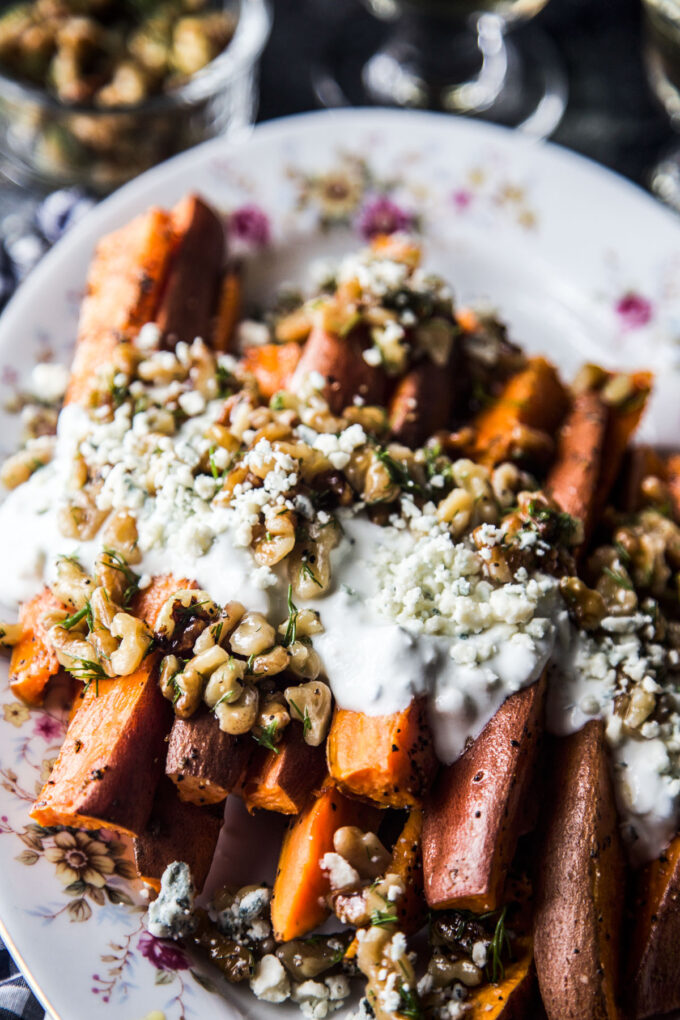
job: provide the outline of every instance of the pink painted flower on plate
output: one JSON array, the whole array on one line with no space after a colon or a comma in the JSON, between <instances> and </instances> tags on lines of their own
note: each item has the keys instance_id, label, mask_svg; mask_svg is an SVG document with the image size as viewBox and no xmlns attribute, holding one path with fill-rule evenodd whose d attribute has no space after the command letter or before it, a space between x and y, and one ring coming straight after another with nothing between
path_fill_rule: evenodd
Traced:
<instances>
[{"instance_id":1,"label":"pink painted flower on plate","mask_svg":"<svg viewBox=\"0 0 680 1020\"><path fill-rule=\"evenodd\" d=\"M46 714L38 718L35 724L35 733L44 739L49 742L55 740L64 733L64 725L56 719Z\"/></svg>"},{"instance_id":2,"label":"pink painted flower on plate","mask_svg":"<svg viewBox=\"0 0 680 1020\"><path fill-rule=\"evenodd\" d=\"M366 240L380 234L391 234L397 232L410 230L414 224L414 219L411 213L404 209L386 196L379 196L368 201L361 210L357 222L358 231Z\"/></svg>"},{"instance_id":3,"label":"pink painted flower on plate","mask_svg":"<svg viewBox=\"0 0 680 1020\"><path fill-rule=\"evenodd\" d=\"M628 330L634 330L645 326L650 322L654 314L652 303L639 293L629 291L618 300L615 305L615 310L624 328Z\"/></svg>"},{"instance_id":4,"label":"pink painted flower on plate","mask_svg":"<svg viewBox=\"0 0 680 1020\"><path fill-rule=\"evenodd\" d=\"M148 932L142 932L137 946L143 956L148 959L158 970L175 971L188 969L189 964L183 952L169 941L157 938Z\"/></svg>"},{"instance_id":5,"label":"pink painted flower on plate","mask_svg":"<svg viewBox=\"0 0 680 1020\"><path fill-rule=\"evenodd\" d=\"M270 240L271 232L269 219L266 213L258 206L254 204L245 204L235 210L230 214L228 224L231 235L241 241L259 247L266 246Z\"/></svg>"},{"instance_id":6,"label":"pink painted flower on plate","mask_svg":"<svg viewBox=\"0 0 680 1020\"><path fill-rule=\"evenodd\" d=\"M451 195L451 199L457 210L462 211L466 209L472 202L474 196L471 190L464 188L458 188Z\"/></svg>"}]
</instances>

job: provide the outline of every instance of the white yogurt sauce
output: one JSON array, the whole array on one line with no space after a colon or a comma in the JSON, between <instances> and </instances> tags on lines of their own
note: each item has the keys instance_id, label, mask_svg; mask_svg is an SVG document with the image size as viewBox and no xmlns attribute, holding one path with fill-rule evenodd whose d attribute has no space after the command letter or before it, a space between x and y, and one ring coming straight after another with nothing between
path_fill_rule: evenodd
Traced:
<instances>
[{"instance_id":1,"label":"white yogurt sauce","mask_svg":"<svg viewBox=\"0 0 680 1020\"><path fill-rule=\"evenodd\" d=\"M658 853L677 829L680 785L665 742L651 733L639 741L613 732L614 661L607 662L588 639L572 630L553 578L519 576L515 584L494 588L482 579L479 553L464 543L451 543L434 517L410 507L411 520L383 528L347 511L339 514L344 536L332 556L332 587L328 594L308 604L319 610L325 630L313 638L338 705L377 716L405 709L414 696L426 696L437 755L445 762L456 760L469 737L475 738L509 695L535 681L550 660L559 661L549 696L548 728L559 734L572 733L592 717L607 718L619 807L635 860L642 861ZM258 569L235 523L206 501L193 503L187 519L163 530L174 514L186 513L185 492L164 510L152 496L140 501L127 480L120 491L129 491L140 520L140 535L161 523L161 540L148 545L135 571L150 576L167 573L194 579L220 603L236 598L252 609L285 619L286 571ZM76 445L93 425L81 409L68 408L60 415L57 448L53 461L8 495L0 509L0 527L6 537L0 599L8 615L52 579L58 555L75 555L91 570L102 538L87 543L62 537L56 515L63 504ZM205 416L191 419L174 440L190 445L212 413L209 407ZM211 536L202 555L186 545L183 525ZM619 656L637 670L635 637L618 637ZM134 453L121 447L119 462L134 465Z\"/></svg>"},{"instance_id":2,"label":"white yogurt sauce","mask_svg":"<svg viewBox=\"0 0 680 1020\"><path fill-rule=\"evenodd\" d=\"M314 637L314 644L321 657L336 700L341 707L374 715L388 714L406 708L413 697L426 694L437 755L445 762L452 762L463 750L467 737L476 737L509 694L531 683L539 677L552 651L555 629L549 615L559 611L550 579L533 620L545 621L533 637L515 624L496 622L464 639L433 633L415 633L378 609L386 601L376 562L376 550L387 545L394 547L397 560L417 543L392 528L381 528L364 518L341 515L344 537L333 557L332 588L329 594L309 604L320 612L326 631ZM452 656L452 650L467 654Z\"/></svg>"},{"instance_id":3,"label":"white yogurt sauce","mask_svg":"<svg viewBox=\"0 0 680 1020\"><path fill-rule=\"evenodd\" d=\"M607 637L596 639L583 634L570 626L560 629L555 669L551 673L547 713L547 728L558 736L573 733L594 717L605 720L617 802L623 832L633 863L639 864L656 856L676 833L680 819L680 735L677 718L661 727L656 723L644 723L637 737L623 730L620 717L614 714L614 701L617 691L617 671L634 682L640 682L652 692L661 690L651 676L663 653L661 646L644 641L644 629L650 621L642 613L633 617L611 618L602 622L611 629Z\"/></svg>"}]
</instances>

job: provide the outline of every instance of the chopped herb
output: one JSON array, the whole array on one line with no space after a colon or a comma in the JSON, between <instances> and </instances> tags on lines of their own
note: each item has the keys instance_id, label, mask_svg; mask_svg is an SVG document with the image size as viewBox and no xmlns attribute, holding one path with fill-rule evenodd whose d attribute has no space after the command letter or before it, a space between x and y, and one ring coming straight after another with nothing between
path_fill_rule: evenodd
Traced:
<instances>
[{"instance_id":1,"label":"chopped herb","mask_svg":"<svg viewBox=\"0 0 680 1020\"><path fill-rule=\"evenodd\" d=\"M94 625L92 612L90 603L88 600L81 610L61 621L60 626L67 630L71 629L79 623L82 619L86 619L90 631L94 630Z\"/></svg>"},{"instance_id":2,"label":"chopped herb","mask_svg":"<svg viewBox=\"0 0 680 1020\"><path fill-rule=\"evenodd\" d=\"M385 449L377 448L377 457L384 465L392 482L400 487L402 490L416 494L423 494L422 486L413 479L405 465L394 459Z\"/></svg>"},{"instance_id":3,"label":"chopped herb","mask_svg":"<svg viewBox=\"0 0 680 1020\"><path fill-rule=\"evenodd\" d=\"M174 612L181 617L192 617L200 607L207 604L209 600L206 599L199 602L192 602L189 606L177 605L175 607Z\"/></svg>"},{"instance_id":4,"label":"chopped herb","mask_svg":"<svg viewBox=\"0 0 680 1020\"><path fill-rule=\"evenodd\" d=\"M604 567L604 574L614 581L618 586L630 591L634 591L634 587L631 581L623 574L614 570L609 567Z\"/></svg>"},{"instance_id":5,"label":"chopped herb","mask_svg":"<svg viewBox=\"0 0 680 1020\"><path fill-rule=\"evenodd\" d=\"M252 653L249 657L246 664L246 673L252 673L254 662L256 657L256 653Z\"/></svg>"},{"instance_id":6,"label":"chopped herb","mask_svg":"<svg viewBox=\"0 0 680 1020\"><path fill-rule=\"evenodd\" d=\"M292 584L289 584L288 589L287 601L288 609L288 617L286 630L283 642L284 647L287 647L296 641L298 610L292 600Z\"/></svg>"},{"instance_id":7,"label":"chopped herb","mask_svg":"<svg viewBox=\"0 0 680 1020\"><path fill-rule=\"evenodd\" d=\"M305 559L301 564L300 571L301 577L307 576L310 580L320 588L323 586L314 573L313 569Z\"/></svg>"},{"instance_id":8,"label":"chopped herb","mask_svg":"<svg viewBox=\"0 0 680 1020\"><path fill-rule=\"evenodd\" d=\"M631 558L630 555L622 544L622 543L617 541L614 544L618 557L623 565L626 566L630 563Z\"/></svg>"},{"instance_id":9,"label":"chopped herb","mask_svg":"<svg viewBox=\"0 0 680 1020\"><path fill-rule=\"evenodd\" d=\"M232 395L238 387L235 378L224 366L218 364L216 370L215 376L217 385L218 396L223 398Z\"/></svg>"},{"instance_id":10,"label":"chopped herb","mask_svg":"<svg viewBox=\"0 0 680 1020\"><path fill-rule=\"evenodd\" d=\"M511 958L511 948L509 936L505 924L507 906L504 906L498 918L489 948L492 959L487 967L487 973L490 981L495 984L504 979L505 971L503 957Z\"/></svg>"},{"instance_id":11,"label":"chopped herb","mask_svg":"<svg viewBox=\"0 0 680 1020\"><path fill-rule=\"evenodd\" d=\"M399 989L399 993L400 1001L398 1009L399 1014L411 1020L422 1020L423 1014L421 1006L417 994L414 990L402 983Z\"/></svg>"},{"instance_id":12,"label":"chopped herb","mask_svg":"<svg viewBox=\"0 0 680 1020\"><path fill-rule=\"evenodd\" d=\"M253 733L252 736L258 744L278 754L280 749L275 745L275 740L278 730L278 722L274 719L266 726L261 729L259 733Z\"/></svg>"},{"instance_id":13,"label":"chopped herb","mask_svg":"<svg viewBox=\"0 0 680 1020\"><path fill-rule=\"evenodd\" d=\"M213 636L215 644L219 646L220 642L223 628L223 622L221 621L213 628Z\"/></svg>"},{"instance_id":14,"label":"chopped herb","mask_svg":"<svg viewBox=\"0 0 680 1020\"><path fill-rule=\"evenodd\" d=\"M220 478L220 471L215 462L214 456L216 451L216 447L212 446L209 452L209 462L212 476L215 481L218 481Z\"/></svg>"},{"instance_id":15,"label":"chopped herb","mask_svg":"<svg viewBox=\"0 0 680 1020\"><path fill-rule=\"evenodd\" d=\"M312 724L308 709L306 705L303 713L300 708L292 698L290 698L289 703L295 712L299 717L303 724L303 737L305 737L311 728Z\"/></svg>"},{"instance_id":16,"label":"chopped herb","mask_svg":"<svg viewBox=\"0 0 680 1020\"><path fill-rule=\"evenodd\" d=\"M376 909L372 911L370 920L371 926L384 926L398 923L398 915L389 909L382 910Z\"/></svg>"},{"instance_id":17,"label":"chopped herb","mask_svg":"<svg viewBox=\"0 0 680 1020\"><path fill-rule=\"evenodd\" d=\"M169 682L173 690L172 705L173 703L173 707L184 693L179 683L176 678L182 670L180 669L170 677Z\"/></svg>"},{"instance_id":18,"label":"chopped herb","mask_svg":"<svg viewBox=\"0 0 680 1020\"><path fill-rule=\"evenodd\" d=\"M270 406L272 410L278 411L283 410L285 406L283 392L279 392L274 394L270 401Z\"/></svg>"},{"instance_id":19,"label":"chopped herb","mask_svg":"<svg viewBox=\"0 0 680 1020\"><path fill-rule=\"evenodd\" d=\"M123 593L123 606L127 607L134 596L139 590L139 576L130 568L126 559L122 554L115 550L104 546L105 566L117 570L122 573L127 585Z\"/></svg>"},{"instance_id":20,"label":"chopped herb","mask_svg":"<svg viewBox=\"0 0 680 1020\"><path fill-rule=\"evenodd\" d=\"M90 660L82 658L74 658L74 661L68 669L75 678L84 682L83 696L89 689L93 681L95 685L96 696L99 696L99 679L107 679L107 675L100 663Z\"/></svg>"}]
</instances>

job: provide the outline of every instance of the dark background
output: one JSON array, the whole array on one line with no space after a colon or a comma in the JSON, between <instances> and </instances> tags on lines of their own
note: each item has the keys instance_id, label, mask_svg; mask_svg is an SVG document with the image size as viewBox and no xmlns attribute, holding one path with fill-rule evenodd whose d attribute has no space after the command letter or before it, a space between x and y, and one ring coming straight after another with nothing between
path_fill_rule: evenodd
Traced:
<instances>
[{"instance_id":1,"label":"dark background","mask_svg":"<svg viewBox=\"0 0 680 1020\"><path fill-rule=\"evenodd\" d=\"M554 40L567 67L570 91L568 110L553 140L578 151L645 185L649 170L675 139L666 117L649 90L644 73L641 54L640 0L552 0L535 20ZM262 61L259 121L318 108L309 72L313 63L323 57L324 51L334 37L338 20L352 18L351 37L360 50L385 30L357 0L272 0L274 15L273 31Z\"/></svg>"}]
</instances>

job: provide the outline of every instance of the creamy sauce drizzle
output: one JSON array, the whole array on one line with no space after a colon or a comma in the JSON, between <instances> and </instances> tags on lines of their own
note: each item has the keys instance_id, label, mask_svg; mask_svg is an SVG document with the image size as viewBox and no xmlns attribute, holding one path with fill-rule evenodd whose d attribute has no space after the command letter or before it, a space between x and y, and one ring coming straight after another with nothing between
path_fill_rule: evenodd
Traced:
<instances>
[{"instance_id":1,"label":"creamy sauce drizzle","mask_svg":"<svg viewBox=\"0 0 680 1020\"><path fill-rule=\"evenodd\" d=\"M548 727L557 734L573 733L591 717L611 718L613 705L604 681L596 692L597 707L584 712L594 685L584 679L576 660L581 638L571 626L555 586L548 584L535 609L534 619L546 621L531 636L502 621L466 638L412 631L381 613L376 554L385 543L405 541L391 528L381 528L360 515L340 514L344 537L332 555L333 583L328 594L307 604L319 610L326 631L313 638L338 705L377 716L406 708L413 696L426 696L437 754L446 763L460 755L468 738L477 736L508 695L534 682L551 660L555 665L549 699ZM53 461L8 495L0 509L0 527L5 537L4 569L0 578L0 602L8 616L52 578L58 555L77 555L85 567L91 569L102 539L84 542L64 538L59 531L56 514L63 504L81 413L68 409L60 418L58 445ZM634 857L638 862L657 855L677 829L680 782L671 777L667 751L661 740L622 739L612 750L618 802ZM257 581L255 564L249 551L235 544L232 530L219 532L205 556L189 556L172 544L148 549L134 570L147 576L172 572L175 576L193 578L220 603L235 598L277 620L285 619L287 580L284 569L276 569L276 583L264 589ZM483 640L486 651L478 662L474 655L452 657L451 649Z\"/></svg>"}]
</instances>

